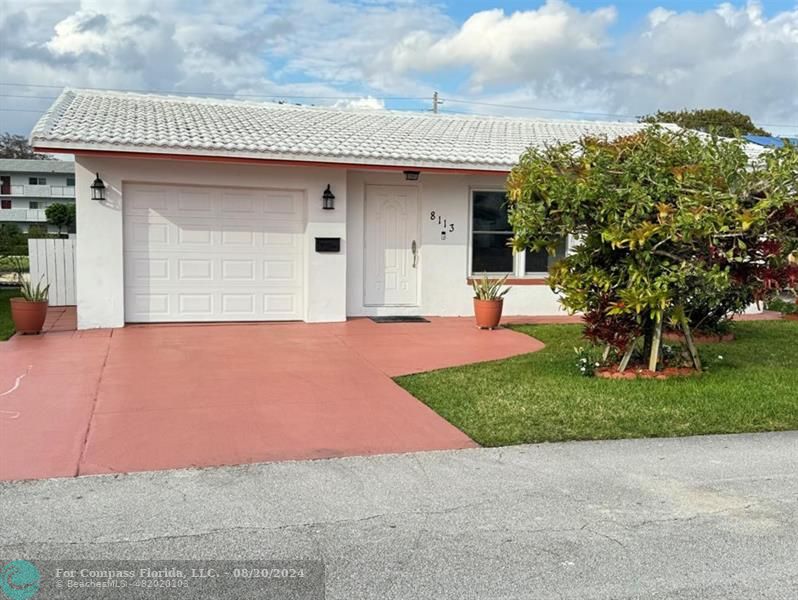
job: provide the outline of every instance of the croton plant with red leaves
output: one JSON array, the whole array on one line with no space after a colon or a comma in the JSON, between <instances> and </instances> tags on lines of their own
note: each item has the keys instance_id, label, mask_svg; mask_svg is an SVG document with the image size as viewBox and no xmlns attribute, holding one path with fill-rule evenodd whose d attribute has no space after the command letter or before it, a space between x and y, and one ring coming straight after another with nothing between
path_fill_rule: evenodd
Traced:
<instances>
[{"instance_id":1,"label":"croton plant with red leaves","mask_svg":"<svg viewBox=\"0 0 798 600\"><path fill-rule=\"evenodd\" d=\"M552 267L548 281L567 309L584 314L586 337L624 353L639 338L644 336L654 367L659 349L656 341L664 323L679 323L690 342L690 329L716 330L734 314L780 293L797 293L798 266L789 260L798 250L798 149L789 145L748 156L745 141L653 126L640 133L613 141L587 137L573 143L527 150L510 174L507 184L515 249L554 250L566 235L579 240L572 253Z\"/></svg>"}]
</instances>

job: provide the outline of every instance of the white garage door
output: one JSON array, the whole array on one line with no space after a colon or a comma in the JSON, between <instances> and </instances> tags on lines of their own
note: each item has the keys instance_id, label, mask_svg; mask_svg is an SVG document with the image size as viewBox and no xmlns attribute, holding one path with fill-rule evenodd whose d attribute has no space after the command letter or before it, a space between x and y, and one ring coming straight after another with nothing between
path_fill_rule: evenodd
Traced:
<instances>
[{"instance_id":1,"label":"white garage door","mask_svg":"<svg viewBox=\"0 0 798 600\"><path fill-rule=\"evenodd\" d=\"M303 192L296 190L276 190L187 186L128 184L124 188L125 317L130 322L302 320L303 316L303 253L304 237Z\"/></svg>"}]
</instances>

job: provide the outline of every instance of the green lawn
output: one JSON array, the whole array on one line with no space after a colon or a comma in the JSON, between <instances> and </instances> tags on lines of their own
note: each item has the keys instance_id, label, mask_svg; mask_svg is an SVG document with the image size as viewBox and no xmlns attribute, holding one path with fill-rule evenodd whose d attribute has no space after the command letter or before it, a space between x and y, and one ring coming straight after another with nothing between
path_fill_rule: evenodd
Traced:
<instances>
[{"instance_id":1,"label":"green lawn","mask_svg":"<svg viewBox=\"0 0 798 600\"><path fill-rule=\"evenodd\" d=\"M578 325L519 326L517 330L542 340L548 345L540 352L499 361L449 369L397 378L398 383L480 444L490 446L550 441L650 437L798 429L798 322L773 321L736 323L737 340L732 343L701 345L709 370L700 377L664 380L610 380L580 377L576 373L574 347L584 345Z\"/></svg>"},{"instance_id":2,"label":"green lawn","mask_svg":"<svg viewBox=\"0 0 798 600\"><path fill-rule=\"evenodd\" d=\"M17 288L0 288L0 341L7 340L14 332L13 324L11 320L9 299L19 295Z\"/></svg>"}]
</instances>

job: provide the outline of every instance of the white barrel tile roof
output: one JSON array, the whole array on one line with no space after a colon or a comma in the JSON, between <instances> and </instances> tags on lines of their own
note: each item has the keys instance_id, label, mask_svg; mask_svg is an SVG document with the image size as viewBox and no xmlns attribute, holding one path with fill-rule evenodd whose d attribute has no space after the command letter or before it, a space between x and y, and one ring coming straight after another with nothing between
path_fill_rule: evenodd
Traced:
<instances>
[{"instance_id":1,"label":"white barrel tile roof","mask_svg":"<svg viewBox=\"0 0 798 600\"><path fill-rule=\"evenodd\" d=\"M52 148L230 156L283 160L493 170L509 170L526 148L559 142L574 141L587 134L612 138L636 133L646 126L637 123L527 119L449 115L376 110L349 110L267 103L90 90L66 89L37 124L31 135L31 141L36 147Z\"/></svg>"}]
</instances>

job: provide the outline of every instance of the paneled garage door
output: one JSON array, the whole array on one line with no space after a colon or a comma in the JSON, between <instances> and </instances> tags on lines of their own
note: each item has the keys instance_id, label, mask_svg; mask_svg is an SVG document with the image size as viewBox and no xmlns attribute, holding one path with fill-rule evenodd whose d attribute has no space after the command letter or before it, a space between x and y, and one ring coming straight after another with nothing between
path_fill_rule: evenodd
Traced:
<instances>
[{"instance_id":1,"label":"paneled garage door","mask_svg":"<svg viewBox=\"0 0 798 600\"><path fill-rule=\"evenodd\" d=\"M296 190L278 190L137 184L125 184L124 192L125 317L130 322L302 320L303 316L303 192Z\"/></svg>"}]
</instances>

